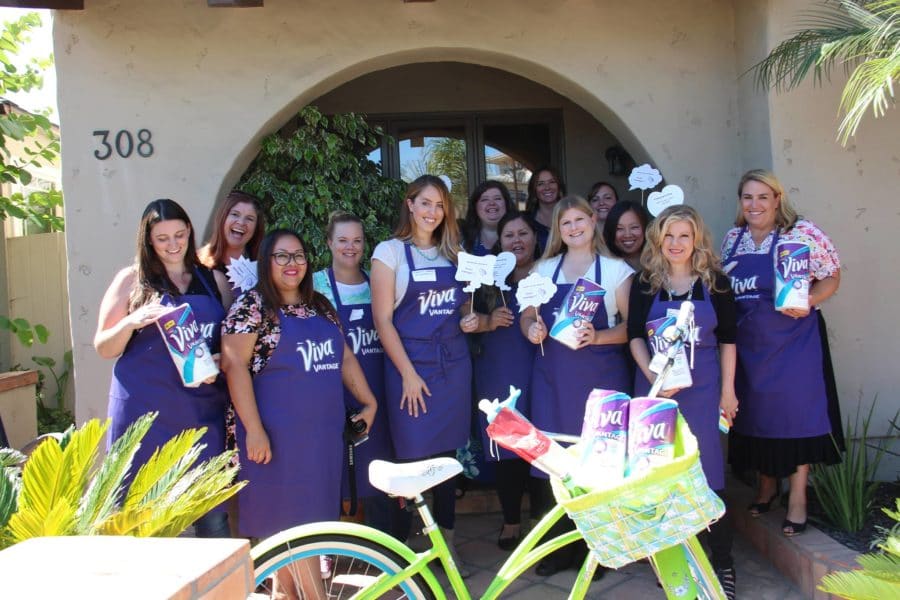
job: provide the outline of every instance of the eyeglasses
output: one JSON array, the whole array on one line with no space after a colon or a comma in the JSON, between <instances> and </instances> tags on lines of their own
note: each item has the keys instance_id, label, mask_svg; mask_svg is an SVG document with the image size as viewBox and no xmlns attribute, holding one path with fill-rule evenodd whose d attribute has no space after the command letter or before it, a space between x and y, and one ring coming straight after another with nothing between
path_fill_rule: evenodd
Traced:
<instances>
[{"instance_id":1,"label":"eyeglasses","mask_svg":"<svg viewBox=\"0 0 900 600\"><path fill-rule=\"evenodd\" d=\"M307 263L307 258L304 251L299 251L295 253L280 252L272 254L272 257L277 265L282 266L288 265L292 261L299 265L303 265Z\"/></svg>"}]
</instances>

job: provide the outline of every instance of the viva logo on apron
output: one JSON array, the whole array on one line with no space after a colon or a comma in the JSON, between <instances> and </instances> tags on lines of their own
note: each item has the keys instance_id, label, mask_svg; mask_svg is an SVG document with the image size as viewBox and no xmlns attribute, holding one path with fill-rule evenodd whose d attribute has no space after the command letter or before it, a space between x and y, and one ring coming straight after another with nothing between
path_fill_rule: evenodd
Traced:
<instances>
[{"instance_id":1,"label":"viva logo on apron","mask_svg":"<svg viewBox=\"0 0 900 600\"><path fill-rule=\"evenodd\" d=\"M813 312L797 320L774 309L774 288L775 282L774 251L780 236L779 229L774 230L768 253L737 254L737 250L748 229L744 226L723 263L731 267L729 271L737 302L738 329L737 340L738 365L734 384L742 408L734 422L735 431L745 435L776 438L812 437L829 433L831 428L828 418L820 337L817 318Z\"/></svg>"},{"instance_id":2,"label":"viva logo on apron","mask_svg":"<svg viewBox=\"0 0 900 600\"><path fill-rule=\"evenodd\" d=\"M136 332L115 364L110 388L108 414L112 420L108 438L110 444L121 435L140 415L153 411L160 412L136 452L132 473L151 456L155 449L187 428L207 427L207 431L201 441L207 446L201 451L200 460L205 460L224 451L224 416L228 395L223 376L214 383L192 388L184 386L157 327L152 325ZM189 303L211 352L218 352L220 344L220 326L226 312L214 291L196 268L192 276L200 282L205 293L184 294L173 299L166 293L161 299L161 304L174 306L183 303Z\"/></svg>"},{"instance_id":3,"label":"viva logo on apron","mask_svg":"<svg viewBox=\"0 0 900 600\"><path fill-rule=\"evenodd\" d=\"M250 482L239 494L239 529L242 535L260 537L303 523L337 519L340 507L342 443L344 412L341 371L344 343L339 328L324 316L294 317L280 311L281 332L278 344L263 369L253 379L254 394L260 418L270 442L273 457L267 465L249 461L246 452L246 429L238 418L236 431L241 467L240 477Z\"/></svg>"},{"instance_id":4,"label":"viva logo on apron","mask_svg":"<svg viewBox=\"0 0 900 600\"><path fill-rule=\"evenodd\" d=\"M432 395L424 398L428 411L414 419L405 408L400 409L402 394L402 378L391 360L385 360L386 408L396 456L403 459L420 458L455 449L464 445L468 438L471 414L471 364L467 342L459 326L459 309L465 300L461 283L455 280L455 267L451 265L416 268L411 251L411 244L405 243L404 248L409 274L406 292L394 311L393 322L405 350L417 373L426 383Z\"/></svg>"}]
</instances>

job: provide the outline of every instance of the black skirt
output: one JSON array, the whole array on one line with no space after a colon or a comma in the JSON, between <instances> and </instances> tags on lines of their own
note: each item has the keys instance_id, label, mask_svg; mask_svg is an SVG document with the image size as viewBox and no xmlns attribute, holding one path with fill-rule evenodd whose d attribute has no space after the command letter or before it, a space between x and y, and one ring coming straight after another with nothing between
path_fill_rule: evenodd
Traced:
<instances>
[{"instance_id":1,"label":"black skirt","mask_svg":"<svg viewBox=\"0 0 900 600\"><path fill-rule=\"evenodd\" d=\"M830 434L803 438L766 438L744 435L732 430L729 436L729 463L734 471L738 473L752 470L768 476L779 478L787 477L795 472L798 466L808 464L838 464L842 458L835 441Z\"/></svg>"}]
</instances>

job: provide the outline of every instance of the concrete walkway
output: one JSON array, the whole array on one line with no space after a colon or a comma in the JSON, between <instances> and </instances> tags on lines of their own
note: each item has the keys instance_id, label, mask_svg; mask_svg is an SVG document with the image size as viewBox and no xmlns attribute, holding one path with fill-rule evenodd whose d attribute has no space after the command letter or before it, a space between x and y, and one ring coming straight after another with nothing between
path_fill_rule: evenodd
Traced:
<instances>
[{"instance_id":1,"label":"concrete walkway","mask_svg":"<svg viewBox=\"0 0 900 600\"><path fill-rule=\"evenodd\" d=\"M497 570L509 554L498 548L496 542L502 519L500 513L458 514L456 533L457 545L462 559L474 574L466 581L475 598L486 589ZM769 600L800 600L805 596L788 580L776 570L741 536L736 536L734 552L736 564L738 598ZM657 599L664 598L662 590L657 587L655 576L648 565L639 563L608 572L603 579L593 584L588 598L618 599L629 600L646 598ZM558 573L548 578L536 576L532 568L510 586L502 597L520 600L552 600L566 599L577 572L573 570Z\"/></svg>"}]
</instances>

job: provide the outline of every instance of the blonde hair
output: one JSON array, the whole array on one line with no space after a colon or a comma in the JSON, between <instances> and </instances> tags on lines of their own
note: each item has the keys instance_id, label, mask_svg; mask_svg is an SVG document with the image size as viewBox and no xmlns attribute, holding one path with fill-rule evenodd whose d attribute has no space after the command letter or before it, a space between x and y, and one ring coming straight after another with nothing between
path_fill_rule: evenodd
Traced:
<instances>
[{"instance_id":1,"label":"blonde hair","mask_svg":"<svg viewBox=\"0 0 900 600\"><path fill-rule=\"evenodd\" d=\"M438 248L439 253L455 265L457 261L457 256L460 250L460 233L455 211L453 200L447 187L443 180L433 175L422 175L409 184L404 199L414 201L419 194L427 187L434 187L439 193L443 206L443 220L433 233L432 238ZM401 208L399 220L394 236L403 241L409 241L413 236L415 224L411 217L411 211L404 200Z\"/></svg>"},{"instance_id":2,"label":"blonde hair","mask_svg":"<svg viewBox=\"0 0 900 600\"><path fill-rule=\"evenodd\" d=\"M655 294L661 289L668 278L669 264L662 251L662 243L671 225L677 222L686 222L691 225L694 236L694 248L691 258L692 273L697 276L708 289L715 292L726 291L717 287L717 276L724 275L721 269L719 256L714 249L711 235L699 213L692 206L678 205L667 208L649 224L646 233L646 243L641 258L642 271L640 276L643 281L650 284L650 293Z\"/></svg>"},{"instance_id":3,"label":"blonde hair","mask_svg":"<svg viewBox=\"0 0 900 600\"><path fill-rule=\"evenodd\" d=\"M594 253L603 256L610 256L605 244L599 224L594 219L594 214L593 210L586 200L576 195L571 195L563 198L554 206L547 245L541 258L546 259L551 258L563 253L563 243L559 225L562 214L569 209L576 209L583 213L594 221L592 245Z\"/></svg>"},{"instance_id":4,"label":"blonde hair","mask_svg":"<svg viewBox=\"0 0 900 600\"><path fill-rule=\"evenodd\" d=\"M776 214L776 225L784 231L791 229L799 218L798 214L791 204L778 178L770 171L763 169L755 169L747 172L741 177L737 191L737 213L734 225L741 227L745 226L747 222L744 216L741 200L744 185L751 180L764 184L773 190L775 197L779 199L779 204Z\"/></svg>"}]
</instances>

